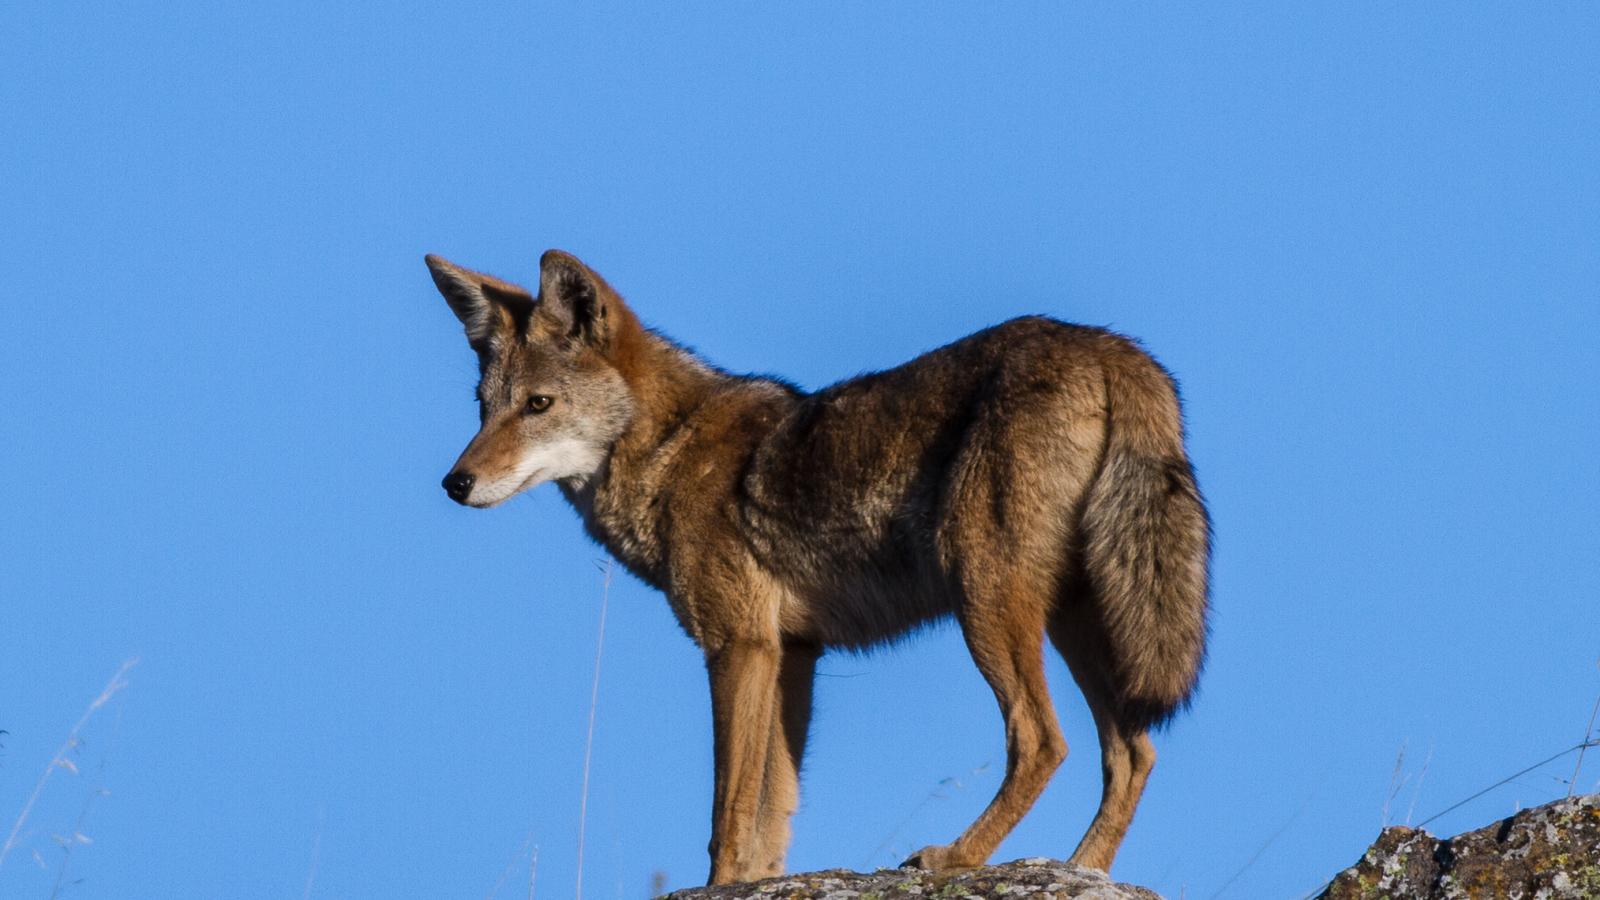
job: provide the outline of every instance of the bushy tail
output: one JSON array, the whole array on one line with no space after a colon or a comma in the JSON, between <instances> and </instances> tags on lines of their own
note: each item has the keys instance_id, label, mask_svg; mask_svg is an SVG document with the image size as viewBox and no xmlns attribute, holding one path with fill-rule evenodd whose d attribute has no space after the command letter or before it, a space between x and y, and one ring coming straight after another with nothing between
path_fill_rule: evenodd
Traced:
<instances>
[{"instance_id":1,"label":"bushy tail","mask_svg":"<svg viewBox=\"0 0 1600 900\"><path fill-rule=\"evenodd\" d=\"M1109 421L1105 457L1088 496L1083 518L1084 562L1109 647L1108 673L1118 706L1118 718L1123 726L1142 729L1162 725L1191 700L1204 661L1207 633L1210 528L1207 513L1184 448L1181 415L1172 379L1141 352L1131 349L1106 364L1106 398Z\"/></svg>"}]
</instances>

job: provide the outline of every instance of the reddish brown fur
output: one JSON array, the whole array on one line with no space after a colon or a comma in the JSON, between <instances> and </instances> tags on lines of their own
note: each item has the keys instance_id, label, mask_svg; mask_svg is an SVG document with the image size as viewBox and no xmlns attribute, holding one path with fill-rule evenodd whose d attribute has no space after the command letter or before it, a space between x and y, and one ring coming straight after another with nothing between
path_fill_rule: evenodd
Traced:
<instances>
[{"instance_id":1,"label":"reddish brown fur","mask_svg":"<svg viewBox=\"0 0 1600 900\"><path fill-rule=\"evenodd\" d=\"M907 862L941 870L982 864L1030 807L1067 753L1045 683L1040 643L1047 634L1086 695L1100 738L1105 793L1073 860L1108 869L1155 761L1148 731L1188 702L1202 662L1206 634L1208 521L1186 457L1177 397L1167 374L1133 343L1109 332L1034 317L1005 323L891 369L806 394L774 380L723 373L643 327L613 289L577 259L553 250L542 259L540 297L429 257L435 279L464 323L483 366L484 426L446 482L463 503L489 505L542 480L555 480L594 536L638 576L663 590L683 627L705 652L712 697L716 772L710 850L712 884L781 874L806 737L814 663L824 648L871 646L934 618L954 616L1004 715L1008 766L998 794L976 822L951 844L926 848ZM549 410L532 412L528 397L550 396Z\"/></svg>"}]
</instances>

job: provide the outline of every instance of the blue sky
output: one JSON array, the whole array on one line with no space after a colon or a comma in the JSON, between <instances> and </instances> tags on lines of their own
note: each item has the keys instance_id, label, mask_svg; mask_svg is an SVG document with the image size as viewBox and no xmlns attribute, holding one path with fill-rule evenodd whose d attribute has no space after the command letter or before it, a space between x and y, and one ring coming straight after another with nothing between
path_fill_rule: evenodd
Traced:
<instances>
[{"instance_id":1,"label":"blue sky","mask_svg":"<svg viewBox=\"0 0 1600 900\"><path fill-rule=\"evenodd\" d=\"M1216 522L1214 647L1198 704L1158 740L1162 758L1114 874L1176 896L1297 897L1356 858L1384 820L1416 821L1579 739L1597 693L1600 397L1600 14L1593 5L1223 4L1192 7L837 5L268 5L131 3L13 4L0 11L0 222L5 304L0 340L0 467L7 475L0 539L0 833L8 831L53 752L121 661L138 656L127 687L88 722L71 771L55 771L0 872L0 895L48 897L65 855L51 836L83 830L63 882L74 897L475 896L522 896L535 844L541 897L571 892L603 557L550 486L488 513L455 507L437 483L475 428L473 358L420 261L427 251L528 284L545 247L571 249L608 277L645 319L731 369L782 373L809 388L894 363L1014 314L1043 313L1136 334L1183 382L1193 455ZM826 657L791 868L872 867L958 833L986 802L1002 770L1001 724L988 691L948 627L868 657ZM621 573L611 584L589 794L584 895L610 899L703 880L710 799L709 711L700 659L659 596ZM1072 757L996 859L1069 853L1099 796L1093 730L1061 664L1049 667ZM1566 793L1571 755L1433 823L1449 834Z\"/></svg>"}]
</instances>

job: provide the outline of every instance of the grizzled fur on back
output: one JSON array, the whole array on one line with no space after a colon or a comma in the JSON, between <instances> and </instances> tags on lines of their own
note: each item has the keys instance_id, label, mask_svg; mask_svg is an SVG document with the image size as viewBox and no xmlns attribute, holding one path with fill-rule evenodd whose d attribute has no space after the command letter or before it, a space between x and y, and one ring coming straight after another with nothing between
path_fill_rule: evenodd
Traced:
<instances>
[{"instance_id":1,"label":"grizzled fur on back","mask_svg":"<svg viewBox=\"0 0 1600 900\"><path fill-rule=\"evenodd\" d=\"M682 626L706 653L717 733L717 786L711 848L713 882L780 873L810 710L814 660L828 647L867 647L944 616L957 620L1007 719L1008 775L990 808L954 844L928 847L909 862L937 869L982 863L1031 804L1066 753L1044 684L1039 642L1048 635L1085 693L1100 733L1105 796L1074 860L1108 868L1155 759L1147 734L1190 700L1204 659L1210 526L1185 451L1177 394L1168 374L1132 341L1110 332L1034 316L1005 322L892 368L806 394L776 380L724 373L644 327L606 281L572 256L552 250L541 262L540 296L430 256L429 266L480 358L482 428L444 482L453 499L486 507L544 481L555 481L594 537L635 574L664 592Z\"/></svg>"}]
</instances>

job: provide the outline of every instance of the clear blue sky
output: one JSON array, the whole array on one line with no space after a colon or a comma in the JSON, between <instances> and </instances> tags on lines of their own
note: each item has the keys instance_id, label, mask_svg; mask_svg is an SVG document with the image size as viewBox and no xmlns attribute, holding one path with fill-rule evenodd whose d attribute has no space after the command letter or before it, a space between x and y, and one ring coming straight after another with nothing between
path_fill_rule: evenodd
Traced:
<instances>
[{"instance_id":1,"label":"clear blue sky","mask_svg":"<svg viewBox=\"0 0 1600 900\"><path fill-rule=\"evenodd\" d=\"M138 655L128 686L88 724L73 773L56 771L0 875L0 895L47 897L86 797L102 782L68 871L70 897L302 897L412 896L467 897L525 892L524 842L538 844L541 897L573 890L581 770L601 588L596 549L551 486L488 513L457 508L437 483L475 428L473 358L420 261L426 251L528 283L545 247L573 250L610 278L646 320L732 369L782 373L809 387L891 364L1014 314L1042 313L1137 334L1183 381L1194 457L1216 521L1214 647L1198 705L1159 740L1161 760L1115 874L1177 896L1208 898L1259 853L1225 897L1293 897L1355 859L1380 826L1398 749L1408 747L1390 819L1421 818L1579 739L1600 685L1600 531L1600 9L1591 4L1076 6L1019 3L975 10L921 4L609 5L13 3L0 12L0 264L0 472L0 835L9 830L43 766L118 663ZM954 632L945 628L873 657L827 657L791 868L879 865L957 833L988 800L1003 763L999 716ZM640 898L658 869L672 888L703 879L710 796L709 711L700 659L659 596L622 574L612 584L589 800L585 896ZM1099 796L1093 730L1062 666L1049 668L1073 756L996 859L1069 853ZM1447 815L1435 828L1453 833L1565 793L1572 756Z\"/></svg>"}]
</instances>

